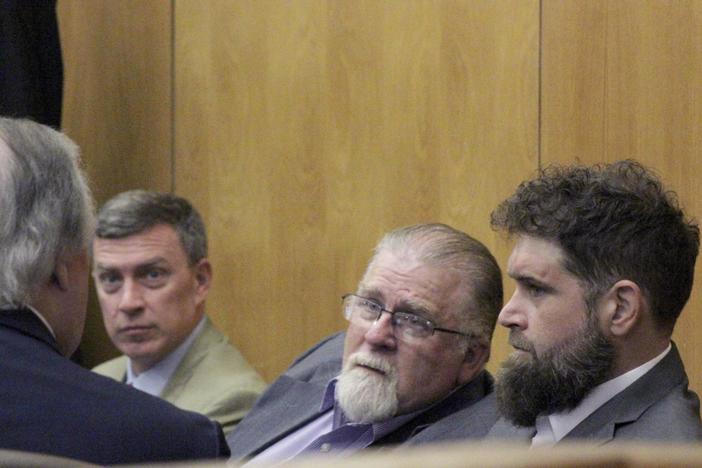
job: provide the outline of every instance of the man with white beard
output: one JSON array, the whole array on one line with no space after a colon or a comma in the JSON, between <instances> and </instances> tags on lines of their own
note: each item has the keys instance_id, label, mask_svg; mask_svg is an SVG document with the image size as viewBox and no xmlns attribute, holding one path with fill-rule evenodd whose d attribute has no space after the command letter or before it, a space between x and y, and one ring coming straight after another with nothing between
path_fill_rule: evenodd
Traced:
<instances>
[{"instance_id":1,"label":"man with white beard","mask_svg":"<svg viewBox=\"0 0 702 468\"><path fill-rule=\"evenodd\" d=\"M492 379L483 368L489 357L489 346L497 315L502 304L502 283L499 267L486 247L466 234L443 224L422 224L391 231L381 240L355 293L343 295L342 311L349 324L347 331L329 337L306 352L265 392L248 415L227 438L234 459L251 458L253 462L285 461L301 454L331 452L344 455L372 446L402 443L453 412L469 408L492 391ZM482 437L498 417L493 405L475 413L471 437Z\"/></svg>"}]
</instances>

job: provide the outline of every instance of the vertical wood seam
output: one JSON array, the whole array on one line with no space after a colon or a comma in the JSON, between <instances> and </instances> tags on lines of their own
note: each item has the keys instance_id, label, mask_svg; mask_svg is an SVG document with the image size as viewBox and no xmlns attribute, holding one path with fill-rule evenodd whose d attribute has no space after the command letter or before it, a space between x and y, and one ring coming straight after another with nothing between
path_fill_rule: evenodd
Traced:
<instances>
[{"instance_id":1,"label":"vertical wood seam","mask_svg":"<svg viewBox=\"0 0 702 468\"><path fill-rule=\"evenodd\" d=\"M543 87L542 82L543 60L543 0L539 0L538 37L537 80L538 83L537 88L537 169L542 169L542 128L543 118L542 99Z\"/></svg>"},{"instance_id":2,"label":"vertical wood seam","mask_svg":"<svg viewBox=\"0 0 702 468\"><path fill-rule=\"evenodd\" d=\"M176 89L175 82L176 78L175 71L175 41L176 37L175 24L176 24L175 17L176 4L175 0L170 0L171 5L170 12L170 93L171 97L170 102L170 179L170 192L175 193L176 189L175 185L176 181L176 160L175 156L176 144Z\"/></svg>"},{"instance_id":3,"label":"vertical wood seam","mask_svg":"<svg viewBox=\"0 0 702 468\"><path fill-rule=\"evenodd\" d=\"M607 99L608 81L608 56L609 52L608 41L608 19L609 7L608 3L604 3L604 41L603 45L604 49L603 57L603 61L602 106L602 154L603 161L607 161L608 151L608 120L607 107L608 103Z\"/></svg>"}]
</instances>

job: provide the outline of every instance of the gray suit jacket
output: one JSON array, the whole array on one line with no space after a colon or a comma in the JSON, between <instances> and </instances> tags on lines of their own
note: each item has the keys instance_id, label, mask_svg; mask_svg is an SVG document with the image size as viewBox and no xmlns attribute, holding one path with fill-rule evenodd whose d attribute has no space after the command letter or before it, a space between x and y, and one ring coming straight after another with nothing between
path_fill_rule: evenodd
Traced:
<instances>
[{"instance_id":1,"label":"gray suit jacket","mask_svg":"<svg viewBox=\"0 0 702 468\"><path fill-rule=\"evenodd\" d=\"M265 388L265 383L239 352L232 346L227 338L217 330L207 317L205 326L186 353L159 397L181 408L205 415L221 424L226 435L245 415ZM93 371L120 381L125 381L127 360L125 355L98 365Z\"/></svg>"},{"instance_id":2,"label":"gray suit jacket","mask_svg":"<svg viewBox=\"0 0 702 468\"><path fill-rule=\"evenodd\" d=\"M690 442L702 440L702 425L700 421L700 408L698 396L688 389L688 380L682 361L674 343L668 355L646 374L595 411L562 439L563 442L585 439L602 444L617 440L641 440L675 442ZM535 427L516 427L503 418L500 418L488 434L488 438L513 439L529 442L535 433Z\"/></svg>"},{"instance_id":3,"label":"gray suit jacket","mask_svg":"<svg viewBox=\"0 0 702 468\"><path fill-rule=\"evenodd\" d=\"M328 382L340 373L345 335L340 333L327 338L313 347L296 360L289 369L274 382L262 396L251 411L227 438L234 460L255 456L259 453L319 416L321 403ZM406 441L437 421L478 401L492 390L492 379L487 372L483 372L469 383L458 389L443 400L378 441L373 445L399 444Z\"/></svg>"},{"instance_id":4,"label":"gray suit jacket","mask_svg":"<svg viewBox=\"0 0 702 468\"><path fill-rule=\"evenodd\" d=\"M428 443L447 442L483 438L488 433L499 418L494 391L474 404L462 410L445 417L408 440L405 445L419 445Z\"/></svg>"}]
</instances>

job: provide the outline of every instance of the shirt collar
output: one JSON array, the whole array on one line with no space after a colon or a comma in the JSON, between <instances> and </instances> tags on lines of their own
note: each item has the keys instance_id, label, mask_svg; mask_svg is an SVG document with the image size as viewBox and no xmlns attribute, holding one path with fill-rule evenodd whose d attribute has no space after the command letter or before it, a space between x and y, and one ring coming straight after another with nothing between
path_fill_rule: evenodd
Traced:
<instances>
[{"instance_id":1,"label":"shirt collar","mask_svg":"<svg viewBox=\"0 0 702 468\"><path fill-rule=\"evenodd\" d=\"M537 419L537 435L543 429L546 422L550 423L554 443L559 441L590 415L620 392L624 390L649 371L665 357L673 347L669 343L668 347L660 354L647 362L617 377L603 383L593 388L573 410L551 414L546 418Z\"/></svg>"},{"instance_id":2,"label":"shirt collar","mask_svg":"<svg viewBox=\"0 0 702 468\"><path fill-rule=\"evenodd\" d=\"M204 315L197 325L186 339L174 350L170 354L150 368L136 376L132 368L132 361L128 358L127 369L126 383L138 389L155 396L160 395L197 336L201 333L206 319Z\"/></svg>"}]
</instances>

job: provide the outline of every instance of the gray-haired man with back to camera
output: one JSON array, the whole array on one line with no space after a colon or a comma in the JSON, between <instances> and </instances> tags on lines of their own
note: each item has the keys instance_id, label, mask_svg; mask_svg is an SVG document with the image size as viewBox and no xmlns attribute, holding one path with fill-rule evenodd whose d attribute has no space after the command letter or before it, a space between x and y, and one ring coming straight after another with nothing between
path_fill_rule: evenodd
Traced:
<instances>
[{"instance_id":1,"label":"gray-haired man with back to camera","mask_svg":"<svg viewBox=\"0 0 702 468\"><path fill-rule=\"evenodd\" d=\"M86 313L89 263L88 249L94 222L92 198L80 167L77 146L63 134L35 122L0 117L0 277L0 426L0 448L54 455L100 464L133 464L223 457L229 454L221 428L215 423L200 415L183 411L171 405L84 369L69 360L81 338Z\"/></svg>"},{"instance_id":2,"label":"gray-haired man with back to camera","mask_svg":"<svg viewBox=\"0 0 702 468\"><path fill-rule=\"evenodd\" d=\"M349 454L367 447L402 443L449 414L470 407L492 391L492 379L484 369L497 314L502 304L502 286L500 270L487 248L466 234L443 224L424 224L393 230L381 240L356 291L343 296L342 310L349 323L347 331L326 339L303 354L264 394L250 413L228 437L234 459L253 458L254 463L286 460L304 454L326 452ZM472 437L482 437L496 419L496 412L488 408L488 412L475 414Z\"/></svg>"}]
</instances>

